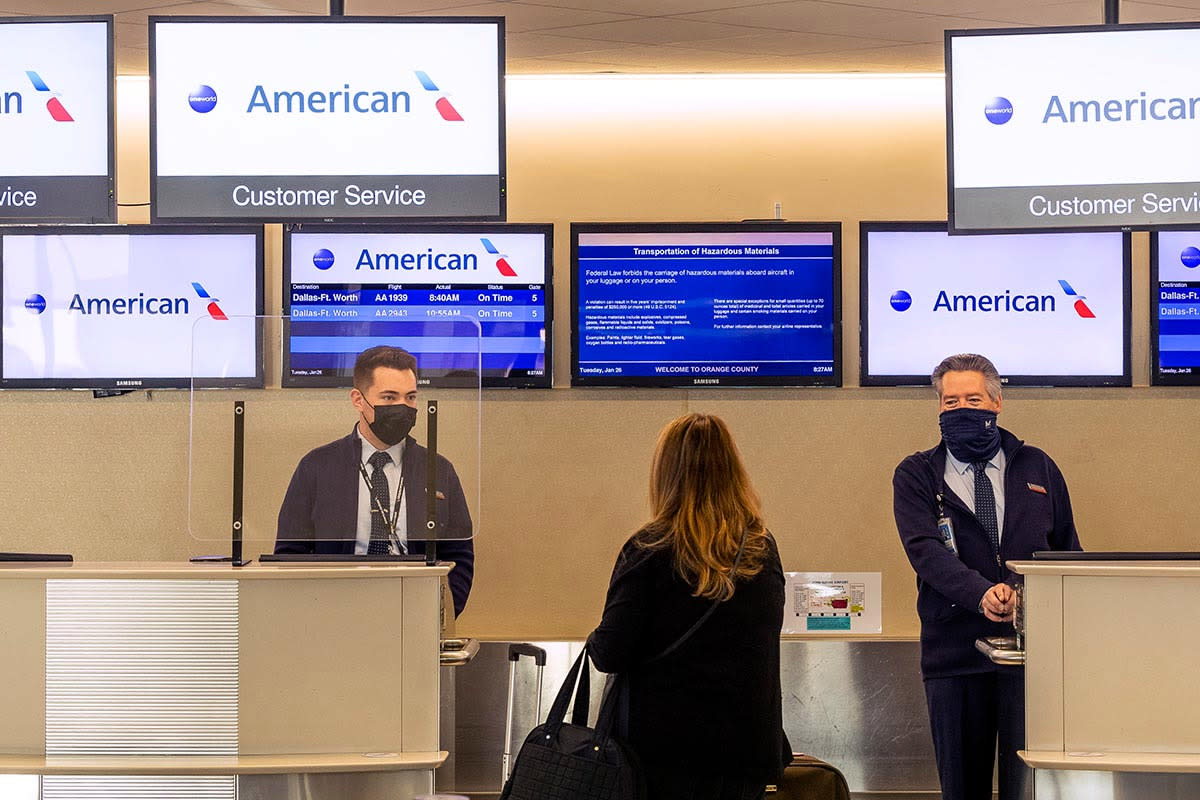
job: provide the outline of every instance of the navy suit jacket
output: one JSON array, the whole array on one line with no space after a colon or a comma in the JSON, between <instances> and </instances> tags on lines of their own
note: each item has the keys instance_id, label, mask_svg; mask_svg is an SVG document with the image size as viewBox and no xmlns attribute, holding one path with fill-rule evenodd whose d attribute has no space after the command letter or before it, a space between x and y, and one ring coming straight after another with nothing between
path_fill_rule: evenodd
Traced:
<instances>
[{"instance_id":1,"label":"navy suit jacket","mask_svg":"<svg viewBox=\"0 0 1200 800\"><path fill-rule=\"evenodd\" d=\"M360 473L361 440L355 430L350 435L312 450L302 458L294 473L279 512L275 553L353 554L356 538ZM448 578L457 617L463 610L471 589L473 574L472 522L460 481L450 460L438 455L436 512L439 536L437 551L439 560L452 561L455 565ZM426 544L419 539L426 529L427 511L426 496L428 451L408 436L403 450L401 469L404 484L409 553L424 554Z\"/></svg>"}]
</instances>

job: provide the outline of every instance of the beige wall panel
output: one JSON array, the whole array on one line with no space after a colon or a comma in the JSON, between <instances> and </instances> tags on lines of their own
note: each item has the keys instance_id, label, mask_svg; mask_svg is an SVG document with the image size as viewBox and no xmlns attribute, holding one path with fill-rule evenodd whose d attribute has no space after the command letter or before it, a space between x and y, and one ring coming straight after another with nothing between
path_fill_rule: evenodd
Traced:
<instances>
[{"instance_id":1,"label":"beige wall panel","mask_svg":"<svg viewBox=\"0 0 1200 800\"><path fill-rule=\"evenodd\" d=\"M1066 677L1064 695L1065 751L1088 751L1200 753L1200 730L1195 721L1200 704L1200 683L1196 679L1196 665L1200 660L1200 578L1065 576L1063 580L1064 651L1063 670Z\"/></svg>"},{"instance_id":2,"label":"beige wall panel","mask_svg":"<svg viewBox=\"0 0 1200 800\"><path fill-rule=\"evenodd\" d=\"M0 727L0 752L21 755L45 753L45 658L46 614L45 581L36 579L0 580L0 607L5 611L0 617L0 678L0 707L3 711Z\"/></svg>"},{"instance_id":3,"label":"beige wall panel","mask_svg":"<svg viewBox=\"0 0 1200 800\"><path fill-rule=\"evenodd\" d=\"M239 751L246 755L402 751L403 662L402 581L369 579L243 581L240 586L239 673ZM397 675L397 680L379 685L378 675Z\"/></svg>"},{"instance_id":4,"label":"beige wall panel","mask_svg":"<svg viewBox=\"0 0 1200 800\"><path fill-rule=\"evenodd\" d=\"M457 462L479 530L475 589L458 632L492 638L553 639L584 636L597 623L615 553L646 515L645 483L655 435L670 417L696 407L726 416L739 438L789 570L876 570L883 573L886 636L916 636L915 582L891 521L891 473L901 457L937 442L936 409L928 389L858 389L858 220L945 219L944 89L938 78L740 81L691 78L665 87L629 78L595 76L581 79L513 78L508 89L509 220L555 223L555 390L484 392L482 462L471 434L444 422L442 451ZM776 201L791 220L842 221L845 388L824 390L569 390L570 324L569 222L580 221L741 219L772 216ZM143 392L95 401L85 392L6 392L0 395L0 472L7 480L0 507L6 526L5 549L61 549L87 560L168 560L228 549L229 402L247 400L246 553L270 549L278 507L295 463L307 449L347 433L354 420L344 390L279 390L278 335L266 344L268 390L203 393L201 453L189 457L187 392ZM1191 491L1186 465L1200 452L1200 430L1193 424L1196 389L1148 389L1148 276L1146 236L1136 234L1133 292L1133 390L1010 389L1001 423L1054 456L1069 480L1083 544L1090 549L1195 549L1188 512L1175 501ZM122 80L119 140L120 202L143 202L146 115ZM280 313L281 225L267 226L267 311ZM62 488L55 453L71 453L72 482ZM193 523L189 533L188 470L193 470Z\"/></svg>"}]
</instances>

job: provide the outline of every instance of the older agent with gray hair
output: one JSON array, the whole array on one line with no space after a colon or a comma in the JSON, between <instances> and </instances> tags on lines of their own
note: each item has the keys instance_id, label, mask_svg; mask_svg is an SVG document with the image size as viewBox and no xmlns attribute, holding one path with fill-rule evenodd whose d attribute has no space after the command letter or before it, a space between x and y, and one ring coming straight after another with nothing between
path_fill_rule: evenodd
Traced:
<instances>
[{"instance_id":1,"label":"older agent with gray hair","mask_svg":"<svg viewBox=\"0 0 1200 800\"><path fill-rule=\"evenodd\" d=\"M948 356L931 373L938 400L941 441L932 449L915 453L899 463L893 478L895 520L905 550L917 576L917 609L921 624L921 664L943 800L991 800L994 755L999 747L999 800L1018 800L1030 789L1027 771L1016 752L1024 746L1024 668L996 665L974 648L976 638L1012 635L1015 577L1004 565L1011 560L1029 559L1036 550L1080 550L1066 483L1054 461L1041 450L1025 443L996 423L1003 404L1000 375L989 359L973 353Z\"/></svg>"}]
</instances>

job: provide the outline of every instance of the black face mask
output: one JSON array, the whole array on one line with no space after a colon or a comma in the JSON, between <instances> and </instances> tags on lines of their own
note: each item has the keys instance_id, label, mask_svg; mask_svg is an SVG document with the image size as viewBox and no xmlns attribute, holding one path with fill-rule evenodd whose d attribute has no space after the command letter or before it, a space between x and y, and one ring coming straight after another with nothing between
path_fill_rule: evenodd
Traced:
<instances>
[{"instance_id":1,"label":"black face mask","mask_svg":"<svg viewBox=\"0 0 1200 800\"><path fill-rule=\"evenodd\" d=\"M416 409L405 404L372 406L364 397L364 402L374 410L374 421L369 423L370 430L377 438L389 447L394 445L405 439L415 424L417 413Z\"/></svg>"},{"instance_id":2,"label":"black face mask","mask_svg":"<svg viewBox=\"0 0 1200 800\"><path fill-rule=\"evenodd\" d=\"M943 440L952 454L962 462L971 463L990 460L1000 448L1000 430L997 423L997 413L989 410L973 408L961 408L942 412L938 418Z\"/></svg>"}]
</instances>

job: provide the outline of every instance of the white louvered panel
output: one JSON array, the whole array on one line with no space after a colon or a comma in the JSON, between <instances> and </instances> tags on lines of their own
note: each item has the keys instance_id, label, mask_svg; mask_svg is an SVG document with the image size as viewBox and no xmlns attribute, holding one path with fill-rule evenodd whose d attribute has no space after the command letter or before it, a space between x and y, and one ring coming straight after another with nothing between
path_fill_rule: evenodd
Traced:
<instances>
[{"instance_id":1,"label":"white louvered panel","mask_svg":"<svg viewBox=\"0 0 1200 800\"><path fill-rule=\"evenodd\" d=\"M236 581L171 580L64 580L47 580L46 751L48 755L81 754L116 755L236 755L238 712L238 585Z\"/></svg>"},{"instance_id":2,"label":"white louvered panel","mask_svg":"<svg viewBox=\"0 0 1200 800\"><path fill-rule=\"evenodd\" d=\"M107 800L236 800L236 778L231 776L47 776L43 779L42 800L85 800L92 798Z\"/></svg>"}]
</instances>

